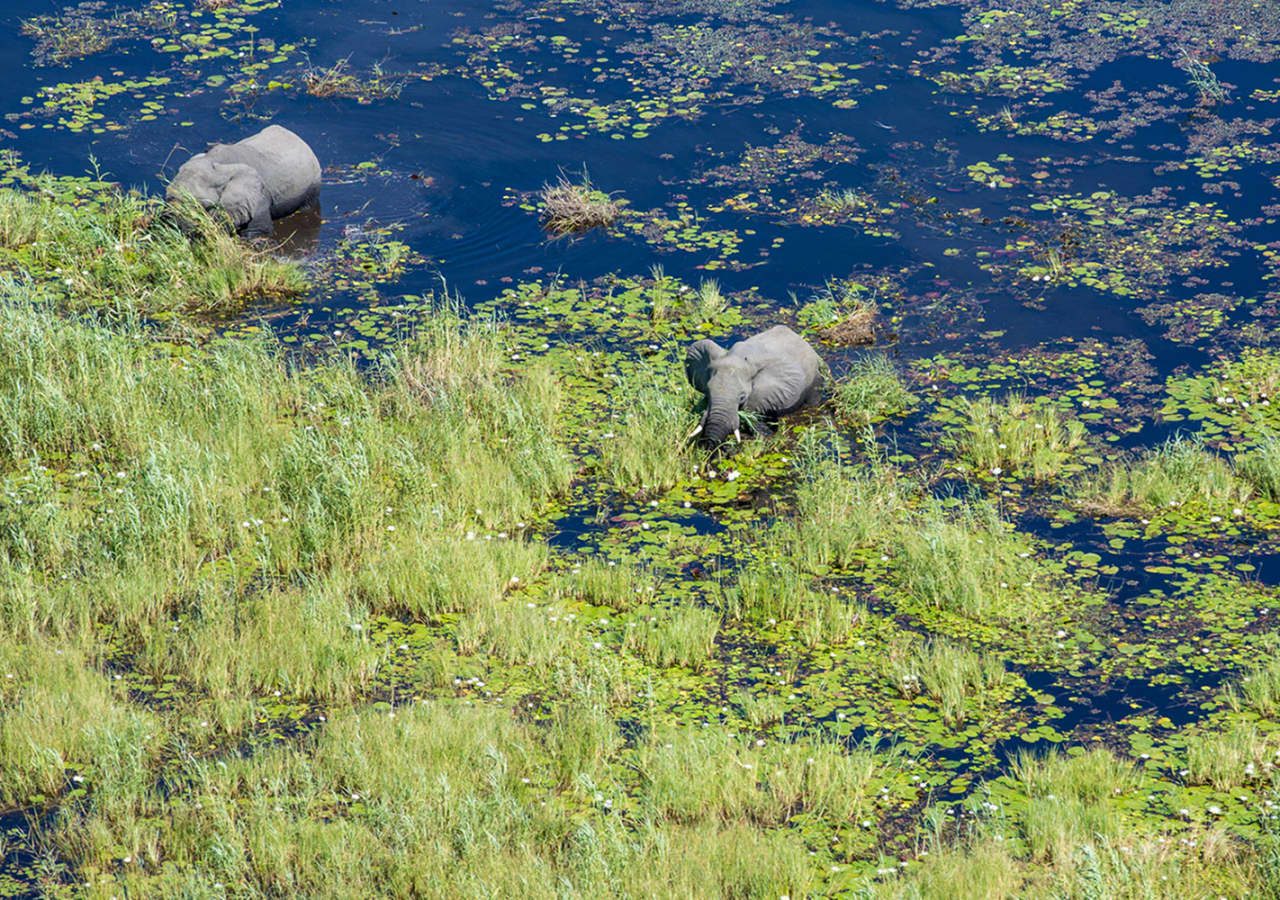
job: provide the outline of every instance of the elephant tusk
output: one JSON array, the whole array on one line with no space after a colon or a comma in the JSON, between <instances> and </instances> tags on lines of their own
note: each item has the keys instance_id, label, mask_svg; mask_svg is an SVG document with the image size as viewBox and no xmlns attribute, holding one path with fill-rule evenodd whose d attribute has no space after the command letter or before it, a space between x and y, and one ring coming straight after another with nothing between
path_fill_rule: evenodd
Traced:
<instances>
[{"instance_id":1,"label":"elephant tusk","mask_svg":"<svg viewBox=\"0 0 1280 900\"><path fill-rule=\"evenodd\" d=\"M741 439L741 434L740 429L735 428L734 432L734 436L737 443L741 443L742 437Z\"/></svg>"},{"instance_id":2,"label":"elephant tusk","mask_svg":"<svg viewBox=\"0 0 1280 900\"><path fill-rule=\"evenodd\" d=\"M692 439L698 435L703 431L703 425L704 424L700 423L687 435L685 440L687 441Z\"/></svg>"}]
</instances>

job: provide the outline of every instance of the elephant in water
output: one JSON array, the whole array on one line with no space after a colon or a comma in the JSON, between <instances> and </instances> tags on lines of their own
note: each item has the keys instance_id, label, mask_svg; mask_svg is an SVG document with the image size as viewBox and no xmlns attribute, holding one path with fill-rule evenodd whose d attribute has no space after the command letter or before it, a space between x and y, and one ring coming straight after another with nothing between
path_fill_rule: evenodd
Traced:
<instances>
[{"instance_id":1,"label":"elephant in water","mask_svg":"<svg viewBox=\"0 0 1280 900\"><path fill-rule=\"evenodd\" d=\"M214 144L206 152L195 155L181 166L166 191L166 199L171 202L190 197L207 210L219 209L226 213L235 231L246 236L266 235L272 231L272 221L304 208L317 206L321 180L321 167L314 153L304 140L284 127L272 125L234 144Z\"/></svg>"},{"instance_id":2,"label":"elephant in water","mask_svg":"<svg viewBox=\"0 0 1280 900\"><path fill-rule=\"evenodd\" d=\"M690 437L701 433L705 443L719 445L731 434L740 437L739 412L744 409L763 417L781 415L811 402L819 389L823 365L819 356L805 340L786 326L775 326L760 334L734 344L727 350L708 339L697 341L686 350L685 369L689 382L707 397L707 408L698 427Z\"/></svg>"}]
</instances>

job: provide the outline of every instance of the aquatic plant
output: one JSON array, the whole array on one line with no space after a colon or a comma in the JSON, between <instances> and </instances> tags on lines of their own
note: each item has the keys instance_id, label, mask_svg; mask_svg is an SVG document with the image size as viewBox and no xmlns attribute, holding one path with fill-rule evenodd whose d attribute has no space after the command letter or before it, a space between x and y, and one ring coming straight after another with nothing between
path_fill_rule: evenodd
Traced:
<instances>
[{"instance_id":1,"label":"aquatic plant","mask_svg":"<svg viewBox=\"0 0 1280 900\"><path fill-rule=\"evenodd\" d=\"M705 665L714 648L716 638L721 626L720 614L711 609L689 604L655 608L645 615L632 619L624 641L624 646L659 668L681 666L698 670Z\"/></svg>"},{"instance_id":2,"label":"aquatic plant","mask_svg":"<svg viewBox=\"0 0 1280 900\"><path fill-rule=\"evenodd\" d=\"M823 340L837 346L849 346L873 343L876 339L879 311L875 293L858 282L837 279L829 281L804 305L797 311L797 319L805 328L814 332Z\"/></svg>"},{"instance_id":3,"label":"aquatic plant","mask_svg":"<svg viewBox=\"0 0 1280 900\"><path fill-rule=\"evenodd\" d=\"M620 203L595 187L584 168L579 181L571 181L563 171L555 182L544 185L539 194L543 224L554 235L563 235L582 233L598 227L607 227L615 222L623 211Z\"/></svg>"},{"instance_id":4,"label":"aquatic plant","mask_svg":"<svg viewBox=\"0 0 1280 900\"><path fill-rule=\"evenodd\" d=\"M914 404L916 398L904 382L898 370L885 354L876 353L858 356L850 364L848 371L834 384L833 399L837 413L846 421L862 425L872 424L905 412Z\"/></svg>"},{"instance_id":5,"label":"aquatic plant","mask_svg":"<svg viewBox=\"0 0 1280 900\"><path fill-rule=\"evenodd\" d=\"M1233 508L1246 502L1252 493L1250 485L1238 477L1231 464L1195 439L1177 436L1134 460L1114 464L1081 481L1076 492L1086 508L1113 515L1200 503L1219 508ZM1265 476L1265 463L1255 463L1254 473Z\"/></svg>"},{"instance_id":6,"label":"aquatic plant","mask_svg":"<svg viewBox=\"0 0 1280 900\"><path fill-rule=\"evenodd\" d=\"M964 504L952 511L935 502L926 505L895 534L894 550L897 561L894 574L905 593L928 607L955 612L976 620L1026 621L1053 602L1053 580L1022 542L1012 535L993 507L986 504Z\"/></svg>"},{"instance_id":7,"label":"aquatic plant","mask_svg":"<svg viewBox=\"0 0 1280 900\"><path fill-rule=\"evenodd\" d=\"M349 55L327 67L308 64L301 73L301 82L306 92L313 96L324 98L339 98L354 99L363 104L384 99L393 99L399 96L406 80L404 76L393 76L383 71L380 64L375 64L367 75L358 74L351 69Z\"/></svg>"},{"instance_id":8,"label":"aquatic plant","mask_svg":"<svg viewBox=\"0 0 1280 900\"><path fill-rule=\"evenodd\" d=\"M1068 417L1051 403L1028 401L1023 395L1011 394L1001 401L986 396L977 399L961 398L957 405L957 414L963 424L953 437L956 452L978 472L997 476L1007 473L1036 480L1046 480L1060 473L1064 467L1085 445L1086 430L1081 422Z\"/></svg>"}]
</instances>

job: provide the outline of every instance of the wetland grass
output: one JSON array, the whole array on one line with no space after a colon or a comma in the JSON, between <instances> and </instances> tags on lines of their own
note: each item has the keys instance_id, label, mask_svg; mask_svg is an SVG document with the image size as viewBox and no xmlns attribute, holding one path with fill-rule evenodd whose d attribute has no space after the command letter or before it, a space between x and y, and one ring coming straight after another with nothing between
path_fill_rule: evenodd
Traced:
<instances>
[{"instance_id":1,"label":"wetland grass","mask_svg":"<svg viewBox=\"0 0 1280 900\"><path fill-rule=\"evenodd\" d=\"M976 399L962 398L957 412L962 424L954 439L956 452L977 471L997 475L1007 472L1017 476L1043 482L1053 477L1084 448L1086 432L1082 423L1066 416L1052 404L1031 402L1021 395L1012 395L1001 401L986 397Z\"/></svg>"},{"instance_id":2,"label":"wetland grass","mask_svg":"<svg viewBox=\"0 0 1280 900\"><path fill-rule=\"evenodd\" d=\"M874 353L857 357L852 362L846 374L836 383L833 394L836 413L845 421L858 425L872 424L904 413L916 402L916 398L904 383L897 369L885 354Z\"/></svg>"},{"instance_id":3,"label":"wetland grass","mask_svg":"<svg viewBox=\"0 0 1280 900\"><path fill-rule=\"evenodd\" d=\"M1010 532L991 505L969 503L950 511L937 502L925 505L911 523L898 534L895 544L897 560L894 574L902 590L912 599L929 608L955 613L979 621L1023 621L1049 608L1056 592L1051 576L1023 542Z\"/></svg>"},{"instance_id":4,"label":"wetland grass","mask_svg":"<svg viewBox=\"0 0 1280 900\"><path fill-rule=\"evenodd\" d=\"M682 370L677 364L641 365L620 375L609 396L613 416L600 436L598 465L601 473L614 488L628 495L645 496L669 488L695 468L694 451L682 438L689 432L691 422L687 387Z\"/></svg>"},{"instance_id":5,"label":"wetland grass","mask_svg":"<svg viewBox=\"0 0 1280 900\"><path fill-rule=\"evenodd\" d=\"M302 83L306 92L314 97L355 99L362 104L368 104L376 100L393 99L399 96L405 82L405 77L391 76L384 72L379 64L375 64L367 75L357 73L351 68L349 55L328 67L308 64L301 75Z\"/></svg>"},{"instance_id":6,"label":"wetland grass","mask_svg":"<svg viewBox=\"0 0 1280 900\"><path fill-rule=\"evenodd\" d=\"M1133 460L1112 465L1084 480L1077 490L1084 508L1105 514L1116 515L1197 504L1219 509L1233 509L1246 503L1252 494L1252 486L1239 476L1231 463L1193 439L1179 436ZM1258 462L1254 477L1264 479L1268 470L1266 462Z\"/></svg>"},{"instance_id":7,"label":"wetland grass","mask_svg":"<svg viewBox=\"0 0 1280 900\"><path fill-rule=\"evenodd\" d=\"M714 649L715 641L721 626L721 617L716 611L699 606L680 605L671 607L660 607L633 621L625 636L624 647L636 653L647 662L659 668L679 666L698 671L705 666Z\"/></svg>"},{"instance_id":8,"label":"wetland grass","mask_svg":"<svg viewBox=\"0 0 1280 900\"><path fill-rule=\"evenodd\" d=\"M824 341L837 346L854 346L874 343L877 337L878 307L875 294L856 282L831 280L797 311L797 319L801 325L814 332Z\"/></svg>"},{"instance_id":9,"label":"wetland grass","mask_svg":"<svg viewBox=\"0 0 1280 900\"><path fill-rule=\"evenodd\" d=\"M298 265L280 260L234 236L197 206L184 209L180 216L191 225L190 237L172 226L161 203L129 193L109 193L93 204L73 207L45 194L0 188L0 269L20 273L45 285L62 304L76 309L99 309L125 314L231 313L256 300L293 298L307 287Z\"/></svg>"},{"instance_id":10,"label":"wetland grass","mask_svg":"<svg viewBox=\"0 0 1280 900\"><path fill-rule=\"evenodd\" d=\"M924 641L911 638L891 645L888 655L881 660L885 676L903 697L910 699L925 693L938 703L944 722L954 728L964 724L974 703L980 701L986 693L997 688L1005 681L1006 673L1004 662L989 655L981 655L963 646L940 638Z\"/></svg>"}]
</instances>

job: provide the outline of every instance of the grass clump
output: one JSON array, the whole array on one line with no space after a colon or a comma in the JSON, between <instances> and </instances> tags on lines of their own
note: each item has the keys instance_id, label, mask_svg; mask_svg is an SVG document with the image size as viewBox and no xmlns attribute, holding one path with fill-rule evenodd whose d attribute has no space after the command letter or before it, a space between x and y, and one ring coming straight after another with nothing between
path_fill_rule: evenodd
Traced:
<instances>
[{"instance_id":1,"label":"grass clump","mask_svg":"<svg viewBox=\"0 0 1280 900\"><path fill-rule=\"evenodd\" d=\"M806 304L797 312L797 319L803 327L816 333L820 339L838 346L851 346L875 343L877 335L878 309L874 296L866 296L866 287L855 282L835 280L829 282Z\"/></svg>"},{"instance_id":2,"label":"grass clump","mask_svg":"<svg viewBox=\"0 0 1280 900\"><path fill-rule=\"evenodd\" d=\"M645 366L626 372L617 381L608 401L615 411L600 439L598 467L609 484L624 494L646 496L668 489L694 468L690 447L683 439L691 428L686 385L681 367L674 365Z\"/></svg>"},{"instance_id":3,"label":"grass clump","mask_svg":"<svg viewBox=\"0 0 1280 900\"><path fill-rule=\"evenodd\" d=\"M677 666L698 670L703 668L714 651L716 638L721 625L720 615L716 611L698 606L683 605L652 610L650 615L638 617L625 635L624 646L652 665L662 668Z\"/></svg>"},{"instance_id":4,"label":"grass clump","mask_svg":"<svg viewBox=\"0 0 1280 900\"><path fill-rule=\"evenodd\" d=\"M1280 660L1272 659L1248 670L1237 683L1227 688L1227 700L1236 711L1245 710L1254 712L1263 718L1272 718L1280 713Z\"/></svg>"},{"instance_id":5,"label":"grass clump","mask_svg":"<svg viewBox=\"0 0 1280 900\"><path fill-rule=\"evenodd\" d=\"M1210 784L1218 791L1226 791L1263 777L1269 777L1274 769L1280 749L1280 741L1275 734L1264 734L1253 724L1234 721L1224 731L1198 734L1189 740L1187 750L1187 780L1193 784Z\"/></svg>"},{"instance_id":6,"label":"grass clump","mask_svg":"<svg viewBox=\"0 0 1280 900\"><path fill-rule=\"evenodd\" d=\"M314 97L355 99L359 104L368 104L376 100L398 98L406 80L402 77L388 76L377 63L366 76L352 70L349 56L328 67L309 65L303 71L301 77L304 90Z\"/></svg>"},{"instance_id":7,"label":"grass clump","mask_svg":"<svg viewBox=\"0 0 1280 900\"><path fill-rule=\"evenodd\" d=\"M652 599L658 588L658 581L650 570L637 564L620 563L590 557L582 560L570 571L557 576L555 586L560 595L598 606L624 611Z\"/></svg>"},{"instance_id":8,"label":"grass clump","mask_svg":"<svg viewBox=\"0 0 1280 900\"><path fill-rule=\"evenodd\" d=\"M814 589L807 578L789 564L755 564L741 570L732 586L722 587L720 604L729 616L766 625L788 622L795 623L803 643L811 647L843 641L849 636L862 610L839 595Z\"/></svg>"},{"instance_id":9,"label":"grass clump","mask_svg":"<svg viewBox=\"0 0 1280 900\"><path fill-rule=\"evenodd\" d=\"M689 730L657 734L638 749L636 766L641 778L640 799L651 815L683 823L734 823L750 821L766 827L780 825L802 814L847 822L866 813L878 788L893 772L893 756L877 755L872 748L857 747L851 750L829 740L806 738L791 742L766 742L761 746L751 739L718 730Z\"/></svg>"},{"instance_id":10,"label":"grass clump","mask_svg":"<svg viewBox=\"0 0 1280 900\"><path fill-rule=\"evenodd\" d=\"M1112 801L1114 797L1132 789L1137 781L1133 767L1102 748L1074 756L1052 753L1046 756L1020 755L1013 762L1012 773L1028 797L1022 829L1031 859L1069 862L1076 848L1091 841L1116 840L1124 836L1126 821Z\"/></svg>"},{"instance_id":11,"label":"grass clump","mask_svg":"<svg viewBox=\"0 0 1280 900\"><path fill-rule=\"evenodd\" d=\"M167 313L231 313L256 300L286 298L298 295L307 285L297 264L279 260L235 237L198 206L185 206L180 216L194 229L190 238L165 221L159 203L133 194L108 193L98 203L77 207L68 206L42 194L0 188L0 269L54 287L58 301L74 309L96 308L148 315Z\"/></svg>"},{"instance_id":12,"label":"grass clump","mask_svg":"<svg viewBox=\"0 0 1280 900\"><path fill-rule=\"evenodd\" d=\"M544 185L539 194L544 227L553 234L559 236L582 233L598 227L608 227L616 221L623 211L621 203L594 187L585 169L576 183L561 173L556 182Z\"/></svg>"},{"instance_id":13,"label":"grass clump","mask_svg":"<svg viewBox=\"0 0 1280 900\"><path fill-rule=\"evenodd\" d=\"M1272 436L1267 436L1259 442L1257 446L1235 458L1236 474L1251 487L1257 496L1273 502L1280 501L1280 440Z\"/></svg>"},{"instance_id":14,"label":"grass clump","mask_svg":"<svg viewBox=\"0 0 1280 900\"><path fill-rule=\"evenodd\" d=\"M916 487L895 468L877 464L866 466L842 466L834 460L825 459L809 464L797 492L795 517L775 527L770 537L784 555L804 571L823 573L833 569L844 570L863 562L872 554L877 556L892 543L897 529L909 516L910 505L915 501Z\"/></svg>"},{"instance_id":15,"label":"grass clump","mask_svg":"<svg viewBox=\"0 0 1280 900\"><path fill-rule=\"evenodd\" d=\"M987 397L976 399L962 398L957 411L963 424L954 438L957 453L979 471L999 475L1007 473L1040 481L1049 479L1059 473L1085 445L1085 428L1079 421L1068 419L1055 407L1046 403L1034 403L1019 395L1012 395L1000 401Z\"/></svg>"},{"instance_id":16,"label":"grass clump","mask_svg":"<svg viewBox=\"0 0 1280 900\"><path fill-rule=\"evenodd\" d=\"M904 383L897 369L885 354L868 354L855 359L844 377L837 382L834 391L834 405L841 419L860 425L872 424L903 413L915 403L915 397Z\"/></svg>"},{"instance_id":17,"label":"grass clump","mask_svg":"<svg viewBox=\"0 0 1280 900\"><path fill-rule=\"evenodd\" d=\"M897 536L895 576L901 588L912 598L930 608L953 612L975 620L1022 621L1051 602L1056 590L1046 569L1006 526L989 504L966 504L951 512L937 502L926 506Z\"/></svg>"},{"instance_id":18,"label":"grass clump","mask_svg":"<svg viewBox=\"0 0 1280 900\"><path fill-rule=\"evenodd\" d=\"M981 656L961 645L940 638L927 641L907 640L904 646L891 646L888 655L882 660L885 674L902 696L909 699L924 694L939 703L944 722L953 727L962 726L967 721L971 706L988 692L996 689L1004 683L1007 674L1003 662L997 658Z\"/></svg>"},{"instance_id":19,"label":"grass clump","mask_svg":"<svg viewBox=\"0 0 1280 900\"><path fill-rule=\"evenodd\" d=\"M1078 492L1086 509L1106 514L1119 515L1198 503L1219 508L1243 505L1253 493L1250 485L1238 476L1229 462L1206 448L1199 441L1181 436L1169 440L1159 447L1134 460L1114 465L1084 482Z\"/></svg>"}]
</instances>

